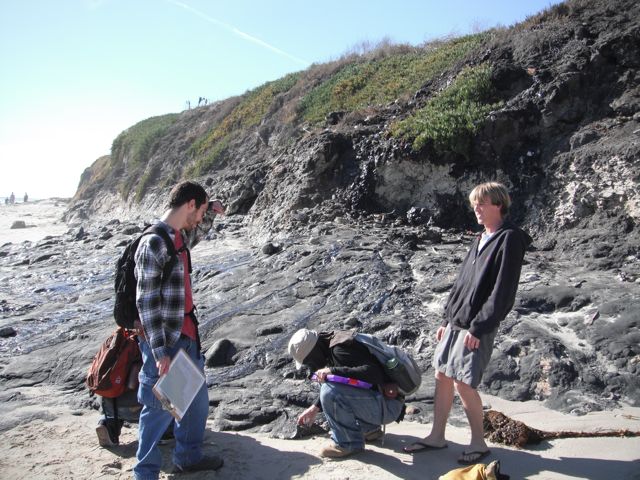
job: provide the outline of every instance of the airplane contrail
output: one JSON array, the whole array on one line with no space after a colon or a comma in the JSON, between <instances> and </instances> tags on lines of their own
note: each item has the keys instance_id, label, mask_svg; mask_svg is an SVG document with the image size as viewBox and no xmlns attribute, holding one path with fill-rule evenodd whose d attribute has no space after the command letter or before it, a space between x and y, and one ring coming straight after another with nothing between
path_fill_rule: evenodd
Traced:
<instances>
[{"instance_id":1,"label":"airplane contrail","mask_svg":"<svg viewBox=\"0 0 640 480\"><path fill-rule=\"evenodd\" d=\"M225 23L206 14L182 2L175 0L167 0L168 2L184 9L211 23L219 26L227 30L244 39L274 52L304 66L310 65L310 62L290 54L282 50L240 30L233 26Z\"/></svg>"}]
</instances>

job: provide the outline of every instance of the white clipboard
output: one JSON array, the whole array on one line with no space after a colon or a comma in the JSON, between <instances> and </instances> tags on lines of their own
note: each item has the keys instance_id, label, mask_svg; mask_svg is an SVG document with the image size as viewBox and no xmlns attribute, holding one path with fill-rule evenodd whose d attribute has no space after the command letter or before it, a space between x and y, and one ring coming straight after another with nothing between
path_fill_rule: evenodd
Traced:
<instances>
[{"instance_id":1,"label":"white clipboard","mask_svg":"<svg viewBox=\"0 0 640 480\"><path fill-rule=\"evenodd\" d=\"M153 388L153 392L163 406L176 420L180 421L184 415L202 386L205 382L205 378L203 374L197 366L184 350L180 349L172 360L168 372L157 381Z\"/></svg>"}]
</instances>

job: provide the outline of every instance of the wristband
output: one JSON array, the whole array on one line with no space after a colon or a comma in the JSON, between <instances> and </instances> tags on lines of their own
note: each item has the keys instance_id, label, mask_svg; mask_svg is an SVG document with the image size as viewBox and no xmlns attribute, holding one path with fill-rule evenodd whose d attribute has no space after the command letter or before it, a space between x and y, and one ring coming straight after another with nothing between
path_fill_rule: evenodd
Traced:
<instances>
[{"instance_id":1,"label":"wristband","mask_svg":"<svg viewBox=\"0 0 640 480\"><path fill-rule=\"evenodd\" d=\"M335 383L340 383L344 384L358 388L365 389L370 389L373 385L367 382L366 382L352 378L337 375L329 374L326 376L326 380ZM318 378L314 373L311 378L313 380L317 380Z\"/></svg>"}]
</instances>

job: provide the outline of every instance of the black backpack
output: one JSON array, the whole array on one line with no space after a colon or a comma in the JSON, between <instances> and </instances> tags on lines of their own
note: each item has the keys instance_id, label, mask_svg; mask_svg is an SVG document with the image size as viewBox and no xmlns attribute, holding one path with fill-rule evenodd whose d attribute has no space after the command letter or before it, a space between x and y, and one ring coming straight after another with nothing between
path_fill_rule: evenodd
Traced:
<instances>
[{"instance_id":1,"label":"black backpack","mask_svg":"<svg viewBox=\"0 0 640 480\"><path fill-rule=\"evenodd\" d=\"M183 251L187 252L189 263L189 269L191 273L191 262L189 250L184 245L177 251L171 238L165 229L156 224L147 228L144 232L128 245L117 262L114 282L115 290L114 318L118 326L128 329L134 329L134 322L139 317L136 304L136 293L137 283L134 272L135 266L135 253L143 236L151 234L159 235L164 240L171 259L164 265L161 281L164 282L169 276L178 259L178 254Z\"/></svg>"}]
</instances>

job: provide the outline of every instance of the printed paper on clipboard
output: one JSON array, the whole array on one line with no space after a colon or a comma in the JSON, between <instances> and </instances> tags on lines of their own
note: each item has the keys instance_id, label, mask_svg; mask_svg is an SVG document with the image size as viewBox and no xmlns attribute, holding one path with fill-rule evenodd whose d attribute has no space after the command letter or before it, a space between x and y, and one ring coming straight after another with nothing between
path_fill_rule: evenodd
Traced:
<instances>
[{"instance_id":1,"label":"printed paper on clipboard","mask_svg":"<svg viewBox=\"0 0 640 480\"><path fill-rule=\"evenodd\" d=\"M153 392L163 405L163 407L171 413L176 420L180 421L191 404L193 400L205 381L205 377L196 365L183 349L180 349L173 359L166 375L162 376L157 382L153 388Z\"/></svg>"}]
</instances>

